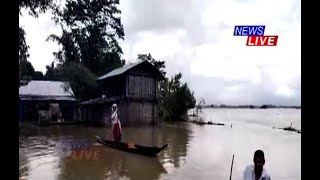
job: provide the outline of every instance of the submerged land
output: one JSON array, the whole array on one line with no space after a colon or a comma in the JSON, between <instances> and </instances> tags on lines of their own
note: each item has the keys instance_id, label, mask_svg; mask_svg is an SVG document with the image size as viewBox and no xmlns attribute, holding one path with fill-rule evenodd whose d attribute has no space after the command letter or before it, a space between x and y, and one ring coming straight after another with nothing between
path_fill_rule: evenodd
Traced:
<instances>
[{"instance_id":1,"label":"submerged land","mask_svg":"<svg viewBox=\"0 0 320 180\"><path fill-rule=\"evenodd\" d=\"M267 157L266 167L274 179L280 179L301 180L301 134L271 128L291 126L301 130L301 109L269 109L265 110L251 109L204 108L201 114L205 121L220 122L226 124L225 126L206 125L200 126L193 123L180 122L170 123L163 122L159 126L123 127L123 141L152 146L160 146L164 144L169 144L168 148L161 152L157 158L149 158L119 151L109 148L97 145L94 136L112 138L111 128L79 126L72 125L68 126L62 126L34 127L30 129L23 129L20 136L19 159L19 174L29 179L53 179L57 177L61 179L77 179L85 180L87 176L91 179L148 179L152 180L181 179L228 179L230 175L230 167L233 155L235 155L232 179L239 179L247 165L252 164L252 157L255 149L263 149ZM58 145L68 139L72 141L83 140L88 144L73 156L61 152Z\"/></svg>"},{"instance_id":2,"label":"submerged land","mask_svg":"<svg viewBox=\"0 0 320 180\"><path fill-rule=\"evenodd\" d=\"M217 105L212 104L210 105L206 105L202 107L205 108L242 108L247 109L245 108L252 109L269 109L273 108L290 109L301 109L301 106L292 105L292 106L273 105L272 104L260 105L261 106L257 105L223 105L225 104Z\"/></svg>"}]
</instances>

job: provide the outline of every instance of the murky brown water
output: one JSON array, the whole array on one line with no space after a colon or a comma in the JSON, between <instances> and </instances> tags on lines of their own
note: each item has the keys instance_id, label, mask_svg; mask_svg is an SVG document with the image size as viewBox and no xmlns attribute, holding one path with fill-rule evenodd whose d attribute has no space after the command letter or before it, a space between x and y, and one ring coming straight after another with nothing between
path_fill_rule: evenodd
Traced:
<instances>
[{"instance_id":1,"label":"murky brown water","mask_svg":"<svg viewBox=\"0 0 320 180\"><path fill-rule=\"evenodd\" d=\"M232 155L235 154L235 159L233 173L233 180L241 179L242 172L246 166L252 163L252 156L255 149L263 149L266 154L266 167L274 179L289 180L301 180L301 134L272 129L271 125L279 126L293 120L294 124L300 123L300 111L281 111L274 113L267 111L227 110L205 110L206 119L227 124L227 126L200 126L189 123L163 124L157 127L123 128L123 141L140 144L160 146L164 144L169 144L168 148L161 152L157 158L151 158L123 152L97 144L95 140L95 136L107 137L111 139L111 129L79 126L24 127L20 136L20 153L19 157L20 165L20 176L32 180L96 180L119 179L141 180L192 179L211 179L222 180L229 179ZM78 145L77 151L67 150L68 143L74 146ZM232 123L233 127L228 126Z\"/></svg>"},{"instance_id":2,"label":"murky brown water","mask_svg":"<svg viewBox=\"0 0 320 180\"><path fill-rule=\"evenodd\" d=\"M179 125L168 125L156 127L123 128L123 141L132 142L138 144L161 146L167 143L171 145L156 158L145 157L120 151L102 146L95 141L95 136L107 137L111 140L111 129L77 126L55 126L36 128L25 128L20 139L20 176L28 177L28 179L61 179L80 180L121 179L129 179L133 180L150 179L158 179L160 174L167 173L166 166L169 170L172 167L179 167L186 155L186 150L190 136L190 131L188 131L188 124L183 124ZM87 145L74 150L69 151L60 146L66 146L68 139L70 145L73 141Z\"/></svg>"}]
</instances>

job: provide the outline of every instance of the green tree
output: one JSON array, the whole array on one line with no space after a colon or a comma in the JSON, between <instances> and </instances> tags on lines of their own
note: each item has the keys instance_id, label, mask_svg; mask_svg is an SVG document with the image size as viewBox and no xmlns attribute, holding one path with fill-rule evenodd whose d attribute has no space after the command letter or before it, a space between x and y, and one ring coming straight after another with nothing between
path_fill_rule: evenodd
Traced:
<instances>
[{"instance_id":1,"label":"green tree","mask_svg":"<svg viewBox=\"0 0 320 180\"><path fill-rule=\"evenodd\" d=\"M50 66L46 66L47 70L45 75L45 79L48 80L60 81L69 82L64 85L70 85L74 93L75 97L79 98L81 100L87 100L94 97L98 96L99 91L98 91L96 82L97 76L94 74L86 67L83 64L75 62L62 63L58 63L55 67L53 61Z\"/></svg>"},{"instance_id":2,"label":"green tree","mask_svg":"<svg viewBox=\"0 0 320 180\"><path fill-rule=\"evenodd\" d=\"M32 77L33 80L44 80L44 76L42 72L40 71L35 71Z\"/></svg>"},{"instance_id":3,"label":"green tree","mask_svg":"<svg viewBox=\"0 0 320 180\"><path fill-rule=\"evenodd\" d=\"M61 79L61 80L69 82L70 85L76 97L81 99L82 100L87 100L93 97L96 97L100 95L98 89L97 91L97 86L96 82L97 76L90 71L87 67L80 63L70 62L71 63L66 63L62 65L58 68L58 75Z\"/></svg>"},{"instance_id":4,"label":"green tree","mask_svg":"<svg viewBox=\"0 0 320 180\"><path fill-rule=\"evenodd\" d=\"M80 60L80 62L95 74L99 76L109 71L122 65L121 58L122 50L118 42L119 39L124 39L124 32L120 17L118 16L121 12L118 8L119 0L97 0L93 1L85 0L78 1L74 0L66 0L66 6L62 8L55 8L54 13L55 21L61 25L63 32L62 37L51 35L50 38L57 41L63 46L62 50L56 53L56 57L64 62L75 62Z\"/></svg>"},{"instance_id":5,"label":"green tree","mask_svg":"<svg viewBox=\"0 0 320 180\"><path fill-rule=\"evenodd\" d=\"M181 83L182 73L179 73L170 78L165 77L165 80L159 82L159 88L160 97L159 108L159 114L162 120L183 120L186 114L188 109L195 107L196 101L193 94L190 90L187 83ZM165 68L165 61L158 60L154 59L150 53L148 54L138 54L138 61L142 61L147 60L157 68L164 76L166 75Z\"/></svg>"},{"instance_id":6,"label":"green tree","mask_svg":"<svg viewBox=\"0 0 320 180\"><path fill-rule=\"evenodd\" d=\"M154 59L150 53L148 54L138 54L138 58L136 58L140 61L143 61L147 60L148 61L163 74L164 77L166 74L165 70L166 66L165 65L165 61L158 60Z\"/></svg>"},{"instance_id":7,"label":"green tree","mask_svg":"<svg viewBox=\"0 0 320 180\"><path fill-rule=\"evenodd\" d=\"M124 39L124 32L120 17L118 16L121 12L118 8L119 0L92 0L82 0L78 1L74 0L67 0L65 7L55 7L53 12L55 22L61 26L62 30L62 35L50 35L47 39L47 41L51 40L56 42L63 47L59 51L54 53L55 59L58 63L58 64L55 68L53 64L47 68L46 78L64 80L69 82L76 96L83 100L89 99L99 95L97 90L96 79L97 77L109 72L114 69L123 65L124 61L121 58L122 50L118 42L119 39Z\"/></svg>"},{"instance_id":8,"label":"green tree","mask_svg":"<svg viewBox=\"0 0 320 180\"><path fill-rule=\"evenodd\" d=\"M67 30L63 30L61 36L54 35L50 35L47 39L46 41L50 41L51 40L56 42L63 47L62 48L62 49L57 52L53 53L56 61L63 64L64 63L69 63L71 62L80 63L80 56L79 47L78 49L75 45L75 40L71 33L66 31Z\"/></svg>"},{"instance_id":9,"label":"green tree","mask_svg":"<svg viewBox=\"0 0 320 180\"><path fill-rule=\"evenodd\" d=\"M168 79L164 81L161 87L160 94L161 99L160 100L160 116L165 120L184 120L186 114L188 109L193 108L195 107L196 101L193 92L191 92L187 84L188 83L181 83L182 74L178 73L172 77L168 80Z\"/></svg>"},{"instance_id":10,"label":"green tree","mask_svg":"<svg viewBox=\"0 0 320 180\"><path fill-rule=\"evenodd\" d=\"M46 12L47 10L53 7L54 7L55 3L54 5L55 1L53 0L19 0L19 12L21 15L21 9L27 9L30 15L36 17L38 17L39 14L42 13Z\"/></svg>"},{"instance_id":11,"label":"green tree","mask_svg":"<svg viewBox=\"0 0 320 180\"><path fill-rule=\"evenodd\" d=\"M25 40L25 33L24 28L23 30L20 26L19 31L19 64L22 61L27 61L28 57L30 56L28 52L29 46L27 44Z\"/></svg>"},{"instance_id":12,"label":"green tree","mask_svg":"<svg viewBox=\"0 0 320 180\"><path fill-rule=\"evenodd\" d=\"M38 17L39 14L45 12L49 9L53 8L55 5L55 0L19 0L19 13L21 16L21 10L24 9L28 10L29 14L30 15L34 17ZM28 51L29 47L26 42L25 37L26 34L24 30L20 25L19 27L19 86L21 85L20 80L25 80L24 77L24 72L20 72L20 67L25 65L26 62L29 56L29 55Z\"/></svg>"},{"instance_id":13,"label":"green tree","mask_svg":"<svg viewBox=\"0 0 320 180\"><path fill-rule=\"evenodd\" d=\"M22 60L24 61L21 61L19 65L20 75L21 80L31 80L32 76L33 76L35 71L34 68L30 62L26 60Z\"/></svg>"},{"instance_id":14,"label":"green tree","mask_svg":"<svg viewBox=\"0 0 320 180\"><path fill-rule=\"evenodd\" d=\"M28 10L29 15L33 16L34 17L38 17L39 15L40 14L45 12L49 9L53 9L51 8L55 7L55 0L19 0L19 14L22 15L21 10L24 9ZM26 42L25 37L25 33L24 29L20 26L19 27L19 60L27 60L28 56L29 58L28 49L29 47Z\"/></svg>"},{"instance_id":15,"label":"green tree","mask_svg":"<svg viewBox=\"0 0 320 180\"><path fill-rule=\"evenodd\" d=\"M46 68L47 69L44 77L45 77L46 80L61 80L61 78L59 77L58 70L59 69L54 66L54 62L52 62L51 65L47 65Z\"/></svg>"}]
</instances>

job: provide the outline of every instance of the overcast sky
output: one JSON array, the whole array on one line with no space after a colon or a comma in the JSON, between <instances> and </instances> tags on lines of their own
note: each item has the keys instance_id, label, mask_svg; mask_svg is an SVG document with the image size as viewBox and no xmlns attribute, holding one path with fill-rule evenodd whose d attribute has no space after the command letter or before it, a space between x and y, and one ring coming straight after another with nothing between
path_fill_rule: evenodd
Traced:
<instances>
[{"instance_id":1,"label":"overcast sky","mask_svg":"<svg viewBox=\"0 0 320 180\"><path fill-rule=\"evenodd\" d=\"M183 72L183 81L186 81L194 92L197 99L204 98L207 104L263 104L268 103L286 105L301 105L301 1L295 0L209 0L120 0L121 15L125 33L125 40L121 42L124 53L123 58L131 62L135 62L138 53L151 53L153 57L166 61L168 76L179 72ZM50 13L40 15L37 19L24 14L20 19L20 23L26 30L26 39L30 49L30 60L36 70L45 71L45 66L51 63L54 58L52 53L60 48L53 42L45 42L48 35L54 33L59 34L61 29L52 22ZM265 35L279 35L277 47L246 47L246 37L233 36L234 25L266 25Z\"/></svg>"}]
</instances>

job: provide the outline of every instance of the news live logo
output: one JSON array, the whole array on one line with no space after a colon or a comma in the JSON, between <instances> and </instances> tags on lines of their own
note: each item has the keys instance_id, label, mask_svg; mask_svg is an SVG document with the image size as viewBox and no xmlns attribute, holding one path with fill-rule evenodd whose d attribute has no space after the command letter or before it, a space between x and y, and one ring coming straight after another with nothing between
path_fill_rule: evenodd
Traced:
<instances>
[{"instance_id":1,"label":"news live logo","mask_svg":"<svg viewBox=\"0 0 320 180\"><path fill-rule=\"evenodd\" d=\"M277 44L278 39L278 35L264 35L265 30L265 26L261 26L263 25L259 26L235 26L234 31L234 36L247 36L247 39L246 46L276 46Z\"/></svg>"},{"instance_id":2,"label":"news live logo","mask_svg":"<svg viewBox=\"0 0 320 180\"><path fill-rule=\"evenodd\" d=\"M74 160L98 160L99 158L100 153L101 153L99 149L96 149L92 148L93 143L86 139L76 139L64 138L60 140L59 140L57 144L56 145L58 152L61 155L69 157Z\"/></svg>"}]
</instances>

